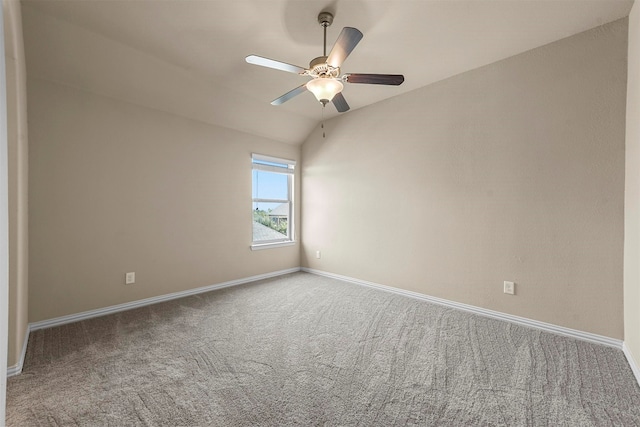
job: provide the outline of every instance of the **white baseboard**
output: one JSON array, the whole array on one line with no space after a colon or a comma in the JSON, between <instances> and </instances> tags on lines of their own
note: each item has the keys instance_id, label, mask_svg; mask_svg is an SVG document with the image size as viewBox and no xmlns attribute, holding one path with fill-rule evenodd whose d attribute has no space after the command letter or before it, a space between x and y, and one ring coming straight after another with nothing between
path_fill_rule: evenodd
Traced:
<instances>
[{"instance_id":1,"label":"white baseboard","mask_svg":"<svg viewBox=\"0 0 640 427\"><path fill-rule=\"evenodd\" d=\"M193 289L168 294L144 299L79 313L36 322L30 324L30 330L33 331L75 322L83 320L115 313L158 303L198 294L238 285L300 271L299 267L277 271L225 282Z\"/></svg>"},{"instance_id":2,"label":"white baseboard","mask_svg":"<svg viewBox=\"0 0 640 427\"><path fill-rule=\"evenodd\" d=\"M594 343L622 349L636 378L640 385L640 370L623 342L619 340L538 321L439 298L418 293L336 274L308 268L292 268L230 281L189 290L164 295L60 317L32 323L28 325L19 362L15 366L8 367L7 372L8 377L20 374L22 370L30 331L34 331L115 313L206 292L297 272L302 271L376 289L401 295L469 312L534 328L561 335Z\"/></svg>"},{"instance_id":3,"label":"white baseboard","mask_svg":"<svg viewBox=\"0 0 640 427\"><path fill-rule=\"evenodd\" d=\"M623 343L621 340L576 330L530 319L457 302L431 296L362 280L314 269L304 267L300 270L307 272L348 282L425 301L497 319L514 323L581 340L612 347L619 349L623 349Z\"/></svg>"},{"instance_id":4,"label":"white baseboard","mask_svg":"<svg viewBox=\"0 0 640 427\"><path fill-rule=\"evenodd\" d=\"M23 366L26 354L27 347L30 330L30 325L27 325L24 338L23 339L23 343L21 353L17 364L7 367L7 377L11 377L20 374L22 371Z\"/></svg>"},{"instance_id":5,"label":"white baseboard","mask_svg":"<svg viewBox=\"0 0 640 427\"><path fill-rule=\"evenodd\" d=\"M184 297L248 283L269 278L275 277L300 271L299 267L289 269L272 272L234 280L207 286L173 293L131 302L79 313L31 323L28 325L24 341L20 359L17 364L7 368L7 377L21 374L26 353L28 338L31 331L53 327L128 310Z\"/></svg>"},{"instance_id":6,"label":"white baseboard","mask_svg":"<svg viewBox=\"0 0 640 427\"><path fill-rule=\"evenodd\" d=\"M637 381L640 386L640 367L636 362L633 356L627 346L624 342L622 348L626 358Z\"/></svg>"}]
</instances>

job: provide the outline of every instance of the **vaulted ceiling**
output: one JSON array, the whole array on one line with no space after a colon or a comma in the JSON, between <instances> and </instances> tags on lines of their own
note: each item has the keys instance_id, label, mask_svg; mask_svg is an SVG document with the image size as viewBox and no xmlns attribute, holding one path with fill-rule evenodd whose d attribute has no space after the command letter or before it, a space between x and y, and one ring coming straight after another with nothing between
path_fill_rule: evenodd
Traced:
<instances>
[{"instance_id":1,"label":"vaulted ceiling","mask_svg":"<svg viewBox=\"0 0 640 427\"><path fill-rule=\"evenodd\" d=\"M30 78L44 79L198 120L293 144L301 144L322 118L322 107L310 93L304 93L281 106L269 105L272 100L306 81L305 77L248 64L243 59L251 53L306 67L311 59L322 55L323 32L317 21L318 12L328 10L335 14L334 24L327 30L329 50L343 26L357 27L365 36L342 66L344 73L403 73L406 81L400 87L346 84L343 93L353 111L371 104L572 35L628 15L633 0L291 0L95 0L22 0L27 71ZM325 119L340 114L329 104L325 111Z\"/></svg>"}]
</instances>

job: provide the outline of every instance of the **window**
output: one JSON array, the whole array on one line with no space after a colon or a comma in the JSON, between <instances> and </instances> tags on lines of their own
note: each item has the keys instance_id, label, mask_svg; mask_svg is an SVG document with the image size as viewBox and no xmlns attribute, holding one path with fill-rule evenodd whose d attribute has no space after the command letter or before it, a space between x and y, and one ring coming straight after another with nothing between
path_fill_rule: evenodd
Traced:
<instances>
[{"instance_id":1,"label":"window","mask_svg":"<svg viewBox=\"0 0 640 427\"><path fill-rule=\"evenodd\" d=\"M256 154L252 154L252 214L253 240L252 249L261 249L271 247L289 245L294 243L293 192L293 186L295 166L295 161L282 159Z\"/></svg>"}]
</instances>

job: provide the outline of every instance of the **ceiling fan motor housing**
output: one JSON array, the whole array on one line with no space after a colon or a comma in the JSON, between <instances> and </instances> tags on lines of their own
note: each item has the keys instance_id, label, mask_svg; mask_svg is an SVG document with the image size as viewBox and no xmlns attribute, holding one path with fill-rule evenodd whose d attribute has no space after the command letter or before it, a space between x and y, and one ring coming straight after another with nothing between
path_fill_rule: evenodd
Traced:
<instances>
[{"instance_id":1,"label":"ceiling fan motor housing","mask_svg":"<svg viewBox=\"0 0 640 427\"><path fill-rule=\"evenodd\" d=\"M327 62L327 56L322 56L314 59L310 62L309 68L306 74L315 78L319 77L330 78L337 78L340 74L340 68L331 66Z\"/></svg>"}]
</instances>

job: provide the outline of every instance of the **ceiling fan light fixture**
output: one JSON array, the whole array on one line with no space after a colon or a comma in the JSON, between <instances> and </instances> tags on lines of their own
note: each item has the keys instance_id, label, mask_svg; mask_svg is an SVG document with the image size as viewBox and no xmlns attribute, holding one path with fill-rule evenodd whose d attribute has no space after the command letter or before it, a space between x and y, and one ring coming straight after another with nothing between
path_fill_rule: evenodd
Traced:
<instances>
[{"instance_id":1,"label":"ceiling fan light fixture","mask_svg":"<svg viewBox=\"0 0 640 427\"><path fill-rule=\"evenodd\" d=\"M340 81L330 78L319 77L309 81L306 85L306 88L313 93L317 100L325 104L331 101L334 97L334 96L342 91L344 86Z\"/></svg>"}]
</instances>

